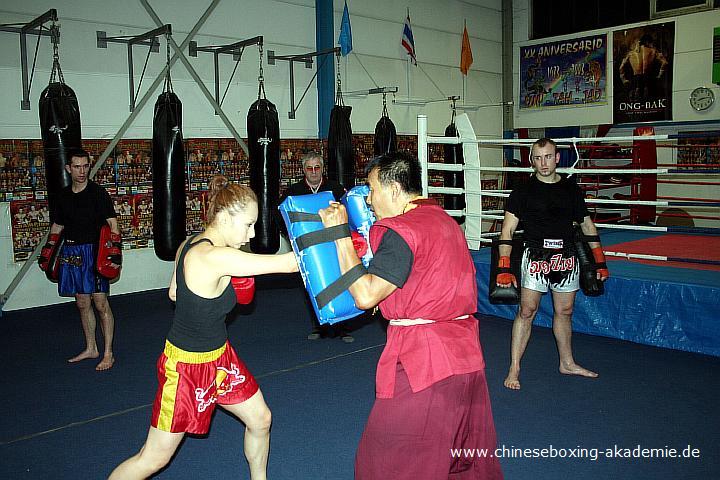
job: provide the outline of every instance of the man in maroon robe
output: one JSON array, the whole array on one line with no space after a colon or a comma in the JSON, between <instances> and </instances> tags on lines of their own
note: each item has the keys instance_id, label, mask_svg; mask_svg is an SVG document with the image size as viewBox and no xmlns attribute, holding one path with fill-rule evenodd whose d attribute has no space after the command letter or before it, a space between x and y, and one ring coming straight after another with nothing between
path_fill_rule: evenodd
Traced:
<instances>
[{"instance_id":1,"label":"man in maroon robe","mask_svg":"<svg viewBox=\"0 0 720 480\"><path fill-rule=\"evenodd\" d=\"M432 201L421 197L421 171L417 159L402 154L395 153L374 158L368 167L369 203L378 219L370 231L370 245L375 255L367 271L348 288L359 308L368 309L378 306L389 322L386 345L378 364L376 376L376 399L356 453L355 478L359 480L388 479L398 480L477 479L502 479L502 471L495 455L496 436L484 370L484 361L479 339L478 322L476 318L477 290L474 267L462 232L454 220ZM335 241L343 274L361 264L349 236ZM319 212L326 227L347 223L347 212L341 204L334 203ZM461 449L473 449L471 455Z\"/></svg>"}]
</instances>

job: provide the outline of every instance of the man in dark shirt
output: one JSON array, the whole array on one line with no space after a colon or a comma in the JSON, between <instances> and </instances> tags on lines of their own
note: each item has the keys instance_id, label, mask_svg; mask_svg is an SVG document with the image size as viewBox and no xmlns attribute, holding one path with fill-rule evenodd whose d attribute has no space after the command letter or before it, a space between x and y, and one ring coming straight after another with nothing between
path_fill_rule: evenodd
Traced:
<instances>
[{"instance_id":1,"label":"man in dark shirt","mask_svg":"<svg viewBox=\"0 0 720 480\"><path fill-rule=\"evenodd\" d=\"M571 348L572 316L576 292L579 288L579 266L572 243L573 231L573 221L579 223L583 233L588 236L597 236L597 230L586 209L582 192L576 183L555 172L560 157L555 142L550 139L542 138L535 142L531 149L531 162L536 172L529 181L513 190L507 203L500 240L510 241L519 223L523 222L525 248L523 252L520 308L513 324L511 347L511 364L504 385L508 388L516 390L520 388L519 376L521 359L529 341L532 326L542 295L551 289L554 309L553 318L553 329L559 354L559 371L564 374L597 377L597 373L588 370L575 363ZM512 246L500 244L499 249L500 259L498 268L509 268ZM518 286L514 274L501 272L497 277L497 285L501 287ZM604 265L604 256L600 243L591 241L590 244L596 263ZM597 279L604 280L610 275L605 267L597 269Z\"/></svg>"},{"instance_id":2,"label":"man in dark shirt","mask_svg":"<svg viewBox=\"0 0 720 480\"><path fill-rule=\"evenodd\" d=\"M300 181L290 185L287 190L280 203L288 196L293 196L315 194L321 191L332 191L336 201L339 201L346 191L344 187L336 181L327 179L323 174L323 170L324 164L322 155L315 151L310 151L302 156L301 162L302 162L304 178ZM350 335L346 326L341 323L334 326L320 326L316 318L312 315L313 329L307 337L310 340L316 340L322 338L340 336L343 341L347 343L353 342L354 338ZM279 223L284 229L284 221L280 220ZM288 233L283 231L284 235Z\"/></svg>"},{"instance_id":3,"label":"man in dark shirt","mask_svg":"<svg viewBox=\"0 0 720 480\"><path fill-rule=\"evenodd\" d=\"M109 281L96 272L97 247L101 228L106 222L114 234L120 234L116 216L111 199L104 188L89 180L90 166L89 156L86 151L78 149L72 152L65 167L72 177L72 184L61 191L58 197L58 208L51 225L50 236L57 235L64 231L65 245L60 253L60 267L58 290L60 296L74 296L80 315L86 343L85 349L67 362L73 363L90 358L97 358L99 354L95 335L96 321L93 304L100 317L104 341L104 355L95 370L106 370L112 367L114 362L112 347L114 328L114 318L107 298L109 291Z\"/></svg>"}]
</instances>

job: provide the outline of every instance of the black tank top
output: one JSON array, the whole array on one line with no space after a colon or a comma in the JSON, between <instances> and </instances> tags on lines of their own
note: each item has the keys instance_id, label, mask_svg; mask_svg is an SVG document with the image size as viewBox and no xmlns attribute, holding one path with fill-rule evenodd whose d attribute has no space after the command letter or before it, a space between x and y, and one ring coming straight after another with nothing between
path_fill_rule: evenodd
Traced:
<instances>
[{"instance_id":1,"label":"black tank top","mask_svg":"<svg viewBox=\"0 0 720 480\"><path fill-rule=\"evenodd\" d=\"M197 237L192 237L186 243L178 258L176 269L176 307L173 322L167 337L168 341L182 350L194 352L208 352L219 348L227 342L226 316L234 307L236 303L236 297L232 287L229 283L227 287L218 297L209 299L201 297L189 290L186 283L184 272L184 259L189 249L196 245L206 241L213 245L209 239L202 239L194 243L191 242Z\"/></svg>"}]
</instances>

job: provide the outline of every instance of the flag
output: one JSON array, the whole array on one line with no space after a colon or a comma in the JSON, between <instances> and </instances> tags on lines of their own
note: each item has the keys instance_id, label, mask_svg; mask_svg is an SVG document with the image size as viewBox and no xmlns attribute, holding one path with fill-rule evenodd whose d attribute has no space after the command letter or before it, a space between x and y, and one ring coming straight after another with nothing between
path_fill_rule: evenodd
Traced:
<instances>
[{"instance_id":1,"label":"flag","mask_svg":"<svg viewBox=\"0 0 720 480\"><path fill-rule=\"evenodd\" d=\"M467 76L469 69L473 62L473 57L469 38L466 26L465 26L462 39L461 56L460 65L460 69L463 75Z\"/></svg>"},{"instance_id":2,"label":"flag","mask_svg":"<svg viewBox=\"0 0 720 480\"><path fill-rule=\"evenodd\" d=\"M411 58L413 64L417 65L415 46L410 21L409 12L406 18L403 31L401 43Z\"/></svg>"},{"instance_id":3,"label":"flag","mask_svg":"<svg viewBox=\"0 0 720 480\"><path fill-rule=\"evenodd\" d=\"M345 2L340 31L338 42L340 46L342 56L347 56L352 50L352 35L348 9L346 1Z\"/></svg>"}]
</instances>

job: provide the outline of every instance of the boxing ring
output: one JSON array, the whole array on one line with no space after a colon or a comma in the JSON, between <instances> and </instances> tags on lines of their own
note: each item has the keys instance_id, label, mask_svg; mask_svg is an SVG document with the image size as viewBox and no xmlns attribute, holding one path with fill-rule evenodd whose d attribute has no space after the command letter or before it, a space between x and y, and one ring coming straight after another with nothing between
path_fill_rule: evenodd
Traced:
<instances>
[{"instance_id":1,"label":"boxing ring","mask_svg":"<svg viewBox=\"0 0 720 480\"><path fill-rule=\"evenodd\" d=\"M611 274L600 297L587 297L580 290L576 298L573 322L573 331L615 338L649 345L720 356L720 325L716 313L720 306L720 228L643 224L615 224L596 221ZM456 117L457 138L429 136L427 132L427 117L421 114L418 118L418 155L422 168L424 194L452 194L465 196L465 210L446 210L452 216L465 216L465 235L476 268L479 313L513 319L518 306L494 305L489 302L490 251L489 244L500 233L489 231L492 224L503 220L503 209L483 209L483 199L508 197L510 190L480 188L483 175L513 172L532 172L532 168L491 166L492 159L481 162L479 147L512 148L529 147L534 139L477 139L466 114ZM658 183L694 184L692 181L673 180L697 173L706 176L720 174L720 169L701 165L693 170L679 169L677 165L657 165L662 168L640 169L598 167L580 168L582 143L614 143L668 141L678 137L671 135L638 135L625 137L602 137L554 139L560 148L573 148L579 160L569 168L558 168L558 172L570 175L651 174L658 176ZM624 219L629 208L670 207L699 208L703 214L694 217L711 221L720 220L716 210L720 205L719 200L676 197L658 197L654 200L635 200L632 194L617 196L613 199L585 198L589 208L608 205L608 210L618 212L617 218ZM428 146L432 144L462 144L465 164L430 163ZM430 171L455 171L464 173L465 188L430 186ZM544 294L534 324L546 327L552 326L552 299ZM685 213L678 214L668 210L658 216L658 224L660 218L693 217ZM720 181L696 182L700 185L720 185Z\"/></svg>"}]
</instances>

